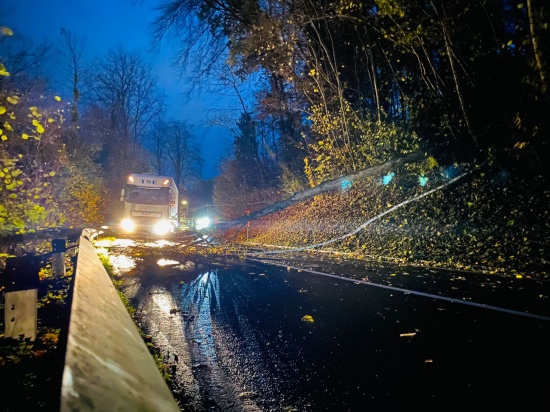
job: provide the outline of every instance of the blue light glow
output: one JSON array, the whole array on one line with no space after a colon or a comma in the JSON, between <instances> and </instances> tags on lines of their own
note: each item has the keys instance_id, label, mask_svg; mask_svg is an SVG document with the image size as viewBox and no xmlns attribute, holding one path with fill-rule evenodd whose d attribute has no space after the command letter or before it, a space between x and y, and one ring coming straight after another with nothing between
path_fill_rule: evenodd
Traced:
<instances>
[{"instance_id":1,"label":"blue light glow","mask_svg":"<svg viewBox=\"0 0 550 412\"><path fill-rule=\"evenodd\" d=\"M444 177L451 179L457 176L458 175L458 171L457 167L453 165L446 168L445 169L443 172Z\"/></svg>"},{"instance_id":2,"label":"blue light glow","mask_svg":"<svg viewBox=\"0 0 550 412\"><path fill-rule=\"evenodd\" d=\"M388 185L390 183L394 176L395 175L393 171L382 177L382 182L384 185Z\"/></svg>"},{"instance_id":3,"label":"blue light glow","mask_svg":"<svg viewBox=\"0 0 550 412\"><path fill-rule=\"evenodd\" d=\"M341 182L341 188L342 190L346 190L351 188L353 183L352 181L345 180Z\"/></svg>"}]
</instances>

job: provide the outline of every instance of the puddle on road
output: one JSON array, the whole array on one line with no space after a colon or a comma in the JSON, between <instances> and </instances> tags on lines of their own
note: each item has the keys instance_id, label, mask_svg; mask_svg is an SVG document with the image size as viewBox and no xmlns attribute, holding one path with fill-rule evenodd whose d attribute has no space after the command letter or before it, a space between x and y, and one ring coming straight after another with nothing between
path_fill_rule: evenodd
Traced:
<instances>
[{"instance_id":1,"label":"puddle on road","mask_svg":"<svg viewBox=\"0 0 550 412\"><path fill-rule=\"evenodd\" d=\"M177 265L181 262L175 260L165 259L160 259L157 261L157 265L162 266L172 266Z\"/></svg>"},{"instance_id":2,"label":"puddle on road","mask_svg":"<svg viewBox=\"0 0 550 412\"><path fill-rule=\"evenodd\" d=\"M161 248L165 247L174 246L178 244L175 242L162 239L160 239L153 242L150 242L144 243L145 248L146 247Z\"/></svg>"},{"instance_id":3,"label":"puddle on road","mask_svg":"<svg viewBox=\"0 0 550 412\"><path fill-rule=\"evenodd\" d=\"M123 282L122 290L136 310L134 318L139 327L152 337L154 345L162 355L162 361L168 365L174 381L170 386L179 402L192 410L203 411L256 412L260 410L241 387L237 387L219 366L216 360L217 355L216 340L217 333L215 323L212 318L220 298L216 272L206 269L200 264L188 259L172 245L168 245L161 258L154 252L143 253L146 244L135 242L118 242L116 246L110 246L108 256L114 272Z\"/></svg>"},{"instance_id":4,"label":"puddle on road","mask_svg":"<svg viewBox=\"0 0 550 412\"><path fill-rule=\"evenodd\" d=\"M130 256L122 255L116 256L110 256L109 259L115 273L125 273L132 269L136 267L136 262L134 258Z\"/></svg>"}]
</instances>

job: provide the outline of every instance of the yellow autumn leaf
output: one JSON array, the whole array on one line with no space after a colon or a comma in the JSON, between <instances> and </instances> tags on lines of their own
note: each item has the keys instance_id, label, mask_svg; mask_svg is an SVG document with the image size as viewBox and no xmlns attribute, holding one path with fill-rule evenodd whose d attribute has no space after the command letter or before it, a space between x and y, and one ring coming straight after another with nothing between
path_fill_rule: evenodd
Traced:
<instances>
[{"instance_id":1,"label":"yellow autumn leaf","mask_svg":"<svg viewBox=\"0 0 550 412\"><path fill-rule=\"evenodd\" d=\"M431 169L432 169L438 166L438 164L435 158L431 156L429 156L427 160L428 167Z\"/></svg>"},{"instance_id":2,"label":"yellow autumn leaf","mask_svg":"<svg viewBox=\"0 0 550 412\"><path fill-rule=\"evenodd\" d=\"M5 135L2 135L1 138L2 141L7 141L8 139L9 138Z\"/></svg>"},{"instance_id":3,"label":"yellow autumn leaf","mask_svg":"<svg viewBox=\"0 0 550 412\"><path fill-rule=\"evenodd\" d=\"M30 137L25 133L23 133L22 136L23 139L26 140Z\"/></svg>"},{"instance_id":4,"label":"yellow autumn leaf","mask_svg":"<svg viewBox=\"0 0 550 412\"><path fill-rule=\"evenodd\" d=\"M6 100L10 103L14 105L18 103L19 97L14 95L15 96L8 96Z\"/></svg>"},{"instance_id":5,"label":"yellow autumn leaf","mask_svg":"<svg viewBox=\"0 0 550 412\"><path fill-rule=\"evenodd\" d=\"M49 118L47 119L48 123L50 123L54 122L54 119L53 118Z\"/></svg>"},{"instance_id":6,"label":"yellow autumn leaf","mask_svg":"<svg viewBox=\"0 0 550 412\"><path fill-rule=\"evenodd\" d=\"M16 118L16 117L12 111L9 115L10 119L15 120Z\"/></svg>"},{"instance_id":7,"label":"yellow autumn leaf","mask_svg":"<svg viewBox=\"0 0 550 412\"><path fill-rule=\"evenodd\" d=\"M2 26L0 29L1 34L7 36L13 36L14 33L13 30L6 26Z\"/></svg>"},{"instance_id":8,"label":"yellow autumn leaf","mask_svg":"<svg viewBox=\"0 0 550 412\"><path fill-rule=\"evenodd\" d=\"M53 177L53 175L54 177L56 173L54 172L56 171L51 171L50 173L49 171L49 176Z\"/></svg>"},{"instance_id":9,"label":"yellow autumn leaf","mask_svg":"<svg viewBox=\"0 0 550 412\"><path fill-rule=\"evenodd\" d=\"M36 131L40 134L44 133L44 129L42 125L38 124L40 125L36 126Z\"/></svg>"},{"instance_id":10,"label":"yellow autumn leaf","mask_svg":"<svg viewBox=\"0 0 550 412\"><path fill-rule=\"evenodd\" d=\"M306 322L313 323L314 321L313 317L310 315L306 315L302 317L302 321Z\"/></svg>"},{"instance_id":11,"label":"yellow autumn leaf","mask_svg":"<svg viewBox=\"0 0 550 412\"><path fill-rule=\"evenodd\" d=\"M62 99L58 96L56 96L54 97L56 101L60 101Z\"/></svg>"},{"instance_id":12,"label":"yellow autumn leaf","mask_svg":"<svg viewBox=\"0 0 550 412\"><path fill-rule=\"evenodd\" d=\"M10 73L6 70L4 65L0 64L0 76L10 76Z\"/></svg>"},{"instance_id":13,"label":"yellow autumn leaf","mask_svg":"<svg viewBox=\"0 0 550 412\"><path fill-rule=\"evenodd\" d=\"M6 108L4 106L0 106L0 115L5 113L6 112Z\"/></svg>"}]
</instances>

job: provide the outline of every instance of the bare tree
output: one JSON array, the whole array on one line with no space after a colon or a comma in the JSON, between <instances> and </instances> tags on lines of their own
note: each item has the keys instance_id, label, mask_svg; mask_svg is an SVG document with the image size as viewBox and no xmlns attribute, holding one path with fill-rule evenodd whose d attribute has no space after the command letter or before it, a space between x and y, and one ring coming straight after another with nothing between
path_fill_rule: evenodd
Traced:
<instances>
[{"instance_id":1,"label":"bare tree","mask_svg":"<svg viewBox=\"0 0 550 412\"><path fill-rule=\"evenodd\" d=\"M143 167L144 161L139 157L142 153L139 144L148 126L157 118L162 115L164 107L162 94L158 91L156 79L151 75L151 70L139 55L127 52L121 46L107 54L104 60L99 66L99 71L96 77L95 87L96 99L101 106L109 112L111 128L114 132L114 138L109 143L108 151L111 157L114 178L120 180L124 174L139 167Z\"/></svg>"},{"instance_id":2,"label":"bare tree","mask_svg":"<svg viewBox=\"0 0 550 412\"><path fill-rule=\"evenodd\" d=\"M54 75L59 83L61 90L72 89L72 102L70 102L71 117L68 129L65 134L65 138L69 154L74 158L81 154L85 155L89 154L90 150L89 142L80 138L81 105L81 99L84 94L90 96L92 88L93 78L91 71L91 63L87 62L84 57L85 43L84 39L61 27L61 33L62 39L56 51L58 57L55 61L57 66Z\"/></svg>"},{"instance_id":3,"label":"bare tree","mask_svg":"<svg viewBox=\"0 0 550 412\"><path fill-rule=\"evenodd\" d=\"M86 45L85 39L76 35L68 30L61 28L61 35L62 37L61 44L57 49L58 59L61 70L59 72L61 77L60 82L64 85L70 84L73 98L72 103L72 116L71 120L74 125L79 121L79 105L83 96L89 95L93 85L93 76L91 72L92 62L88 62L84 57L84 52Z\"/></svg>"},{"instance_id":4,"label":"bare tree","mask_svg":"<svg viewBox=\"0 0 550 412\"><path fill-rule=\"evenodd\" d=\"M147 133L147 139L144 139L144 145L151 153L151 161L153 169L160 175L165 174L165 166L167 155L167 151L168 147L167 142L167 124L163 120L159 120L152 123Z\"/></svg>"},{"instance_id":5,"label":"bare tree","mask_svg":"<svg viewBox=\"0 0 550 412\"><path fill-rule=\"evenodd\" d=\"M178 121L170 123L166 129L167 133L165 134L167 146L171 149L166 152L166 158L170 166L174 172L174 178L178 187L183 188L184 185L188 185L188 180L192 180L199 177L203 161L194 135L190 126L185 122Z\"/></svg>"},{"instance_id":6,"label":"bare tree","mask_svg":"<svg viewBox=\"0 0 550 412\"><path fill-rule=\"evenodd\" d=\"M96 93L98 101L111 112L113 125L128 133L133 142L137 142L146 128L163 110L163 97L157 87L157 80L151 74L150 68L139 55L127 52L121 46L116 49L110 51L100 65L100 69L96 79Z\"/></svg>"},{"instance_id":7,"label":"bare tree","mask_svg":"<svg viewBox=\"0 0 550 412\"><path fill-rule=\"evenodd\" d=\"M22 93L27 94L32 90L37 88L37 84L40 80L45 84L44 62L47 61L52 51L51 45L46 43L35 44L23 34L9 39L8 42L6 38L0 37L0 62L9 69L10 76L0 76L0 90L18 90ZM42 84L39 88L43 88Z\"/></svg>"}]
</instances>

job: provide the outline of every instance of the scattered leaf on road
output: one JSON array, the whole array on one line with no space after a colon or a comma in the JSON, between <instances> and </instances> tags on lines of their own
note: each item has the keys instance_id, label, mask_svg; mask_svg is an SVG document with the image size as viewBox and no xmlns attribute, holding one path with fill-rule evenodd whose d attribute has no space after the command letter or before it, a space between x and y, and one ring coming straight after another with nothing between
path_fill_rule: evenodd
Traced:
<instances>
[{"instance_id":1,"label":"scattered leaf on road","mask_svg":"<svg viewBox=\"0 0 550 412\"><path fill-rule=\"evenodd\" d=\"M302 317L302 321L307 322L313 323L314 321L313 317L310 315L306 315Z\"/></svg>"}]
</instances>

